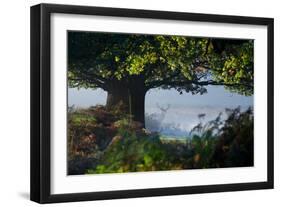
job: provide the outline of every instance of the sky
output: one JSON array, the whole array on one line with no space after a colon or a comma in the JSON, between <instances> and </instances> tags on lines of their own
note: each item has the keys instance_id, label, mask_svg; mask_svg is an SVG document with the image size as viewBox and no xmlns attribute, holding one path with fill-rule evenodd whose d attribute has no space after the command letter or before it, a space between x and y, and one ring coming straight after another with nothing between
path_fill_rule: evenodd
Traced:
<instances>
[{"instance_id":1,"label":"sky","mask_svg":"<svg viewBox=\"0 0 281 207\"><path fill-rule=\"evenodd\" d=\"M244 106L249 106L253 105L253 97L251 96L247 97L236 93L232 93L226 90L225 90L223 86L206 86L208 93L201 95L197 94L193 95L190 93L184 93L181 95L175 90L171 90L155 89L149 90L146 96L146 107L155 107L156 104L170 104L177 107L186 106L198 106L221 107L235 107L239 105ZM107 95L107 93L101 89L91 90L93 89L82 89L70 88L68 91L68 105L70 106L74 105L77 107L88 107L92 105L101 104L105 104Z\"/></svg>"}]
</instances>

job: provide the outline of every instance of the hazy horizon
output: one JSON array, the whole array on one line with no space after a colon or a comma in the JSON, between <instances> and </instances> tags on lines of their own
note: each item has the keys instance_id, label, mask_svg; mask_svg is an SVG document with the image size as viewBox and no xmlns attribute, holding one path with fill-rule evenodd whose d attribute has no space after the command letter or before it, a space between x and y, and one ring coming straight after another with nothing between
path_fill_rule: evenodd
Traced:
<instances>
[{"instance_id":1,"label":"hazy horizon","mask_svg":"<svg viewBox=\"0 0 281 207\"><path fill-rule=\"evenodd\" d=\"M225 90L223 86L206 86L208 92L202 95L198 94L193 95L190 93L184 93L180 95L175 89L163 90L165 89L152 89L147 92L145 100L145 105L150 107L155 106L156 103L160 104L163 103L163 104L167 103L179 106L199 106L217 106L224 107L247 106L253 106L253 96L245 96ZM68 106L74 105L77 107L87 107L92 106L98 104L105 105L107 96L107 92L101 89L88 89L80 88L82 89L72 88L68 88Z\"/></svg>"},{"instance_id":2,"label":"hazy horizon","mask_svg":"<svg viewBox=\"0 0 281 207\"><path fill-rule=\"evenodd\" d=\"M181 95L174 89L167 90L161 89L152 89L146 94L145 103L145 109L146 117L152 116L156 119L161 122L161 129L163 133L167 135L172 133L181 137L184 132L188 133L193 127L199 123L198 114L205 114L204 122L206 122L215 119L222 112L222 118L226 118L225 108L237 108L239 105L243 111L244 110L251 106L253 108L253 96L245 96L230 92L225 90L223 86L207 86L208 93L201 95L197 94L193 95L190 93L184 93ZM107 96L107 92L100 89L92 90L94 89L80 89L72 88L68 90L68 106L74 106L78 108L85 108L99 104L105 105ZM165 108L170 107L164 115L160 108ZM176 129L172 131L166 127L171 126ZM147 128L152 127L147 125Z\"/></svg>"}]
</instances>

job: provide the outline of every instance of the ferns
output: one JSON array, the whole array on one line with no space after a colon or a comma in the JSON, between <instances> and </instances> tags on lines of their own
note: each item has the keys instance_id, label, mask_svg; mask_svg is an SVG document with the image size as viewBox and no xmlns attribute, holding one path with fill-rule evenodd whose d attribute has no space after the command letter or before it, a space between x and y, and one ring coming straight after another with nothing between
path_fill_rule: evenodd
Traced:
<instances>
[{"instance_id":1,"label":"ferns","mask_svg":"<svg viewBox=\"0 0 281 207\"><path fill-rule=\"evenodd\" d=\"M115 112L106 111L105 108L99 106L81 110L73 110L69 111L68 120L68 164L69 174L82 174L111 173L151 171L190 169L215 168L249 166L253 166L253 110L250 108L243 112L238 108L232 110L226 109L228 118L222 122L220 113L216 119L203 124L201 119L199 124L193 128L192 132L185 141L164 139L166 140L162 140L159 134L150 132L142 127L140 123L134 121L128 117L122 115ZM202 119L202 113L199 118Z\"/></svg>"}]
</instances>

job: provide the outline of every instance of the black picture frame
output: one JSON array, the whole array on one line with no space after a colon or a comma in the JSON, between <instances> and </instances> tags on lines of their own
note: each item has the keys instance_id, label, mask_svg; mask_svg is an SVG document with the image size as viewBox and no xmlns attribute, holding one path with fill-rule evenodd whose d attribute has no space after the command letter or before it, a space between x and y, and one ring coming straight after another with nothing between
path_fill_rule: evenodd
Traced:
<instances>
[{"instance_id":1,"label":"black picture frame","mask_svg":"<svg viewBox=\"0 0 281 207\"><path fill-rule=\"evenodd\" d=\"M40 203L47 203L96 200L156 196L203 193L265 189L269 189L273 188L274 168L274 153L273 140L274 124L273 91L274 93L273 72L274 20L270 18L235 16L187 13L162 11L143 10L112 8L81 6L46 4L40 4L31 7L31 60L30 58L31 66L31 150L30 155L31 159L30 190L30 200ZM214 23L231 23L236 24L259 25L267 26L267 56L268 62L267 69L268 79L267 90L268 94L267 101L268 105L267 112L268 116L267 121L268 132L267 137L267 181L263 182L256 182L229 184L208 185L198 186L175 187L144 189L98 192L92 192L68 194L50 194L50 170L51 166L50 157L50 151L51 147L50 138L50 124L51 126L50 102L51 98L50 83L51 76L50 71L50 51L50 33L51 29L50 24L50 15L53 13L61 13L91 15L142 18L187 21Z\"/></svg>"}]
</instances>

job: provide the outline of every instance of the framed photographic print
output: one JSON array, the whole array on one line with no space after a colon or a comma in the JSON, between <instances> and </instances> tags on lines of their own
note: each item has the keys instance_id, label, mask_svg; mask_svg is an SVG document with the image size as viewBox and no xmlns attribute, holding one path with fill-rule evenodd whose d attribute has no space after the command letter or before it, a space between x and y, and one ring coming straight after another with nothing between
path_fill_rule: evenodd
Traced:
<instances>
[{"instance_id":1,"label":"framed photographic print","mask_svg":"<svg viewBox=\"0 0 281 207\"><path fill-rule=\"evenodd\" d=\"M273 18L231 16L173 12L78 6L46 4L31 6L31 200L41 203L93 200L216 192L273 188Z\"/></svg>"}]
</instances>

